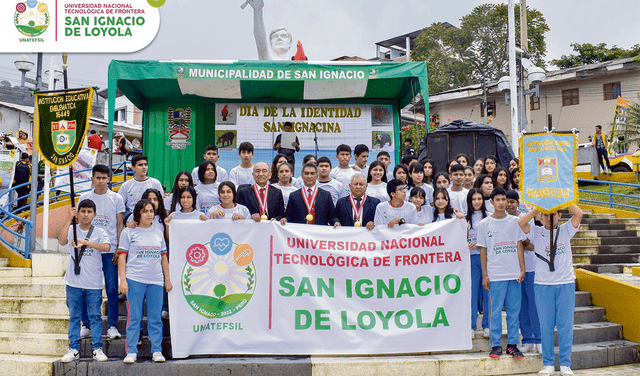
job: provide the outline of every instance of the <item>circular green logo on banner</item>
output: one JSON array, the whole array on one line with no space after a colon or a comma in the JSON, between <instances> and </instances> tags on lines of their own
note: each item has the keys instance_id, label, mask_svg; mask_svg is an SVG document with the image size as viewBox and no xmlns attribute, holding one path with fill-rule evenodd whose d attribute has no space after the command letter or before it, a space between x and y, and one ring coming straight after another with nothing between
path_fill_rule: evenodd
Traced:
<instances>
[{"instance_id":1,"label":"circular green logo on banner","mask_svg":"<svg viewBox=\"0 0 640 376\"><path fill-rule=\"evenodd\" d=\"M36 0L29 0L25 2L19 2L16 6L16 11L14 15L14 24L20 33L28 37L34 37L42 34L47 28L49 24L50 18L47 4L44 2L39 2Z\"/></svg>"},{"instance_id":2,"label":"circular green logo on banner","mask_svg":"<svg viewBox=\"0 0 640 376\"><path fill-rule=\"evenodd\" d=\"M166 0L147 0L147 1L150 6L158 8L165 4Z\"/></svg>"},{"instance_id":3,"label":"circular green logo on banner","mask_svg":"<svg viewBox=\"0 0 640 376\"><path fill-rule=\"evenodd\" d=\"M186 261L181 278L182 290L186 301L195 312L207 318L214 319L228 317L242 310L251 299L255 291L256 281L256 270L253 261L254 252L250 244L238 244L233 242L227 233L219 233L214 235L209 243L203 244L192 244L186 251Z\"/></svg>"}]
</instances>

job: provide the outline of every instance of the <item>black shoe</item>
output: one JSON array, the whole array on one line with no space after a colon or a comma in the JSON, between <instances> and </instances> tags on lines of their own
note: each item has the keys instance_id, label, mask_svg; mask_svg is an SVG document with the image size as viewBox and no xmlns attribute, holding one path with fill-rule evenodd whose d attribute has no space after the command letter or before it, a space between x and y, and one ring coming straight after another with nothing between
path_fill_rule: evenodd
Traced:
<instances>
[{"instance_id":1,"label":"black shoe","mask_svg":"<svg viewBox=\"0 0 640 376\"><path fill-rule=\"evenodd\" d=\"M502 352L502 347L500 346L494 346L491 351L489 355L492 358L498 358L501 356Z\"/></svg>"},{"instance_id":2,"label":"black shoe","mask_svg":"<svg viewBox=\"0 0 640 376\"><path fill-rule=\"evenodd\" d=\"M138 341L138 345L142 345L142 343L143 331L140 331L139 339Z\"/></svg>"},{"instance_id":3,"label":"black shoe","mask_svg":"<svg viewBox=\"0 0 640 376\"><path fill-rule=\"evenodd\" d=\"M512 355L515 359L522 359L525 357L524 356L517 347L516 345L508 345L507 348L507 353L508 355Z\"/></svg>"}]
</instances>

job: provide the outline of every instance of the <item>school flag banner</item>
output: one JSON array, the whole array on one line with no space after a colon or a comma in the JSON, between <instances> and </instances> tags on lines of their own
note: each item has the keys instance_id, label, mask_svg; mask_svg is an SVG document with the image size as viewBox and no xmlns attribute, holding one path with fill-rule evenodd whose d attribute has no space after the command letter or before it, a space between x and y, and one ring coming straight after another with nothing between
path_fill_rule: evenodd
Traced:
<instances>
[{"instance_id":1,"label":"school flag banner","mask_svg":"<svg viewBox=\"0 0 640 376\"><path fill-rule=\"evenodd\" d=\"M607 151L610 155L615 155L614 148L614 144L618 143L618 133L624 134L628 129L629 119L630 105L630 101L626 100L619 96L617 99L615 112L614 119L612 123L612 130L609 136L609 141ZM627 145L626 147L627 151L631 145Z\"/></svg>"},{"instance_id":2,"label":"school flag banner","mask_svg":"<svg viewBox=\"0 0 640 376\"><path fill-rule=\"evenodd\" d=\"M174 220L170 226L170 274L174 288L169 294L171 334L173 357L180 358L198 354L378 354L471 349L470 333L470 258L466 241L466 222L457 218L420 227L411 225L377 228L372 231L353 227L332 227L266 222L219 220L212 221Z\"/></svg>"},{"instance_id":3,"label":"school flag banner","mask_svg":"<svg viewBox=\"0 0 640 376\"><path fill-rule=\"evenodd\" d=\"M577 160L578 142L577 136L573 134L547 133L522 134L519 142L520 160L523 167L520 172L521 176L519 189L522 193L522 198L524 202L534 207L541 213L548 214L570 206L578 201L578 190L575 172Z\"/></svg>"},{"instance_id":4,"label":"school flag banner","mask_svg":"<svg viewBox=\"0 0 640 376\"><path fill-rule=\"evenodd\" d=\"M47 94L48 93L36 93L35 138L41 156L54 167L63 167L71 165L77 158L89 125L92 109L91 105L94 91L91 87L77 91L71 91Z\"/></svg>"},{"instance_id":5,"label":"school flag banner","mask_svg":"<svg viewBox=\"0 0 640 376\"><path fill-rule=\"evenodd\" d=\"M19 150L4 150L0 152L0 206L4 205L12 198L7 194L3 194L8 190L9 190L12 184L14 179L15 167L20 158L20 154Z\"/></svg>"}]
</instances>

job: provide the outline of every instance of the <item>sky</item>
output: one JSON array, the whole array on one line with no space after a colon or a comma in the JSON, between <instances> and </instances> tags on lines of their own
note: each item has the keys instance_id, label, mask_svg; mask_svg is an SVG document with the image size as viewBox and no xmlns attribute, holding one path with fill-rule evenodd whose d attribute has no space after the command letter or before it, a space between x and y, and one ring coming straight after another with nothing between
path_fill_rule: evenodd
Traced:
<instances>
[{"instance_id":1,"label":"sky","mask_svg":"<svg viewBox=\"0 0 640 376\"><path fill-rule=\"evenodd\" d=\"M301 41L309 60L328 60L345 55L372 58L375 54L375 43L393 37L424 28L436 22L447 22L459 27L459 20L476 6L485 3L506 3L506 1L488 0L455 0L445 1L423 0L295 0L265 0L264 15L267 32L282 25L292 33L294 42ZM251 7L239 8L245 0L168 0L160 9L161 22L159 32L151 44L138 52L127 54L69 54L69 87L96 86L106 89L108 64L113 59L130 60L189 59L216 60L255 60L257 55L253 32L253 15ZM640 11L640 0L528 0L527 5L542 12L550 29L546 36L548 61L573 52L570 43L605 43L610 47L614 45L624 48L640 43L640 23L636 20ZM14 62L21 54L0 54L0 81L7 80L14 85L20 85L20 72L15 69ZM45 53L43 69L48 69L50 57ZM57 65L62 66L60 54L56 54L53 59ZM27 76L35 78L35 67ZM36 62L36 54L31 54L32 61Z\"/></svg>"}]
</instances>

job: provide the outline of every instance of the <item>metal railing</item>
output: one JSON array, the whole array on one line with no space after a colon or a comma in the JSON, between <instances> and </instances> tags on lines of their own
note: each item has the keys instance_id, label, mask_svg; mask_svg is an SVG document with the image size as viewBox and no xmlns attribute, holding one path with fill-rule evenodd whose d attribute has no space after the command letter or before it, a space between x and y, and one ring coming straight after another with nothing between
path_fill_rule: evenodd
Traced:
<instances>
[{"instance_id":1,"label":"metal railing","mask_svg":"<svg viewBox=\"0 0 640 376\"><path fill-rule=\"evenodd\" d=\"M23 255L26 260L30 257L30 232L35 230L35 220L20 217L20 212L28 213L29 205L17 206L20 200L27 200L30 196L30 191L25 195L14 197L14 192L19 188L30 186L31 182L27 182L10 188L0 195L0 202L4 196L7 196L7 202L0 206L0 231L5 230L14 237L14 243L18 243L18 245L12 243L0 236L0 241L7 247ZM51 191L50 202L54 202L70 198L70 193L60 190L71 185L68 183L48 188ZM121 163L113 164L111 170L118 172L112 175L112 181L114 176L123 176L123 182L114 182L112 186L119 186L127 179L127 169L130 164L127 160ZM60 178L69 176L69 172L62 174L56 174L51 177L52 182ZM44 189L37 192L39 199L36 205L42 205L44 200L40 196L44 191ZM74 184L78 184L90 181L90 179L74 180ZM76 196L92 189L75 190ZM92 167L84 170L74 171L74 175L81 172L91 171ZM12 220L16 220L14 224L8 227L6 223ZM44 242L48 241L43 239Z\"/></svg>"},{"instance_id":2,"label":"metal railing","mask_svg":"<svg viewBox=\"0 0 640 376\"><path fill-rule=\"evenodd\" d=\"M601 191L596 191L583 189L579 189L579 192L582 192L607 196L607 201L599 201L579 198L579 202L598 204L602 204L606 205L610 208L614 208L614 206L631 209L638 210L640 211L640 206L636 206L622 203L614 202L614 197L619 197L640 200L640 196L629 195L613 192L613 186L626 186L640 189L640 185L634 184L597 180L592 180L578 179L578 183L599 184L604 184L608 185L608 191L605 192Z\"/></svg>"}]
</instances>

